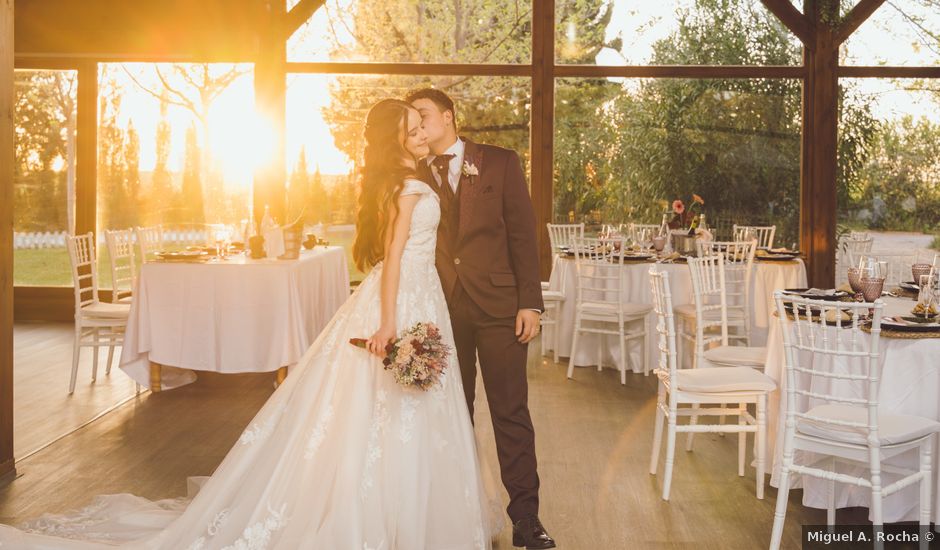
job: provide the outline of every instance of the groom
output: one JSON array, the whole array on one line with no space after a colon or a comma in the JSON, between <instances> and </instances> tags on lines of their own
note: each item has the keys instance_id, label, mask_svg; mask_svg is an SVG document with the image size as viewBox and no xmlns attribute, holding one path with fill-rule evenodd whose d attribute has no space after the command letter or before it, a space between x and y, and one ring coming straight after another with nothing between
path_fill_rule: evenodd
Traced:
<instances>
[{"instance_id":1,"label":"groom","mask_svg":"<svg viewBox=\"0 0 940 550\"><path fill-rule=\"evenodd\" d=\"M450 311L464 390L472 419L474 407L477 356L479 361L494 428L502 480L511 498L507 511L513 522L513 545L530 549L555 548L555 543L538 520L538 479L533 427L527 405L526 361L528 344L539 332L539 316L543 308L539 275L534 215L519 157L515 152L457 137L454 102L443 91L427 88L413 92L405 99L420 112L431 153L419 168L421 177L439 193L441 208L436 263Z\"/></svg>"}]
</instances>

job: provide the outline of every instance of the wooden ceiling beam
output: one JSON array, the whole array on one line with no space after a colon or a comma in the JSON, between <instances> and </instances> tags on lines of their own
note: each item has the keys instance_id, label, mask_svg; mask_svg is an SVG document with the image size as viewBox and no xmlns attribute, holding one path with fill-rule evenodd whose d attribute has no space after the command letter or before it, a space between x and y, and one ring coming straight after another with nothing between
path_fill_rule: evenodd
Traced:
<instances>
[{"instance_id":1,"label":"wooden ceiling beam","mask_svg":"<svg viewBox=\"0 0 940 550\"><path fill-rule=\"evenodd\" d=\"M843 43L854 32L883 4L885 0L861 0L854 6L840 23L834 34L834 41L837 46Z\"/></svg>"},{"instance_id":2,"label":"wooden ceiling beam","mask_svg":"<svg viewBox=\"0 0 940 550\"><path fill-rule=\"evenodd\" d=\"M285 15L284 32L284 40L289 39L302 25L306 23L317 10L324 5L325 0L301 0Z\"/></svg>"},{"instance_id":3,"label":"wooden ceiling beam","mask_svg":"<svg viewBox=\"0 0 940 550\"><path fill-rule=\"evenodd\" d=\"M812 20L799 11L789 0L761 0L764 6L780 20L791 32L798 37L805 46L812 47L815 41L815 31Z\"/></svg>"}]
</instances>

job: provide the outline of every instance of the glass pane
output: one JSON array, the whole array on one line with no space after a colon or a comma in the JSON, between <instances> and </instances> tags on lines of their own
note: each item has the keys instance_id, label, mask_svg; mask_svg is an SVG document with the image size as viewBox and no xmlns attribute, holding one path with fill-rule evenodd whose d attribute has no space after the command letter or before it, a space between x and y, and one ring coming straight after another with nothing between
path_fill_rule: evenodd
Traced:
<instances>
[{"instance_id":1,"label":"glass pane","mask_svg":"<svg viewBox=\"0 0 940 550\"><path fill-rule=\"evenodd\" d=\"M97 210L99 237L98 247L100 286L109 289L111 277L103 230L161 225L164 230L164 238L179 246L205 244L209 238L207 224L225 224L236 234L241 233L241 222L248 219L251 206L253 172L270 146L269 136L255 110L252 69L250 65L216 64L100 64Z\"/></svg>"},{"instance_id":2,"label":"glass pane","mask_svg":"<svg viewBox=\"0 0 940 550\"><path fill-rule=\"evenodd\" d=\"M932 66L940 64L940 7L936 0L906 0L902 2L886 2L850 36L841 49L841 63L847 65L888 65L911 66Z\"/></svg>"},{"instance_id":3,"label":"glass pane","mask_svg":"<svg viewBox=\"0 0 940 550\"><path fill-rule=\"evenodd\" d=\"M529 63L531 58L531 0L489 0L485 2L461 0L328 0L288 41L288 60L314 62L336 61L353 62L495 63Z\"/></svg>"},{"instance_id":4,"label":"glass pane","mask_svg":"<svg viewBox=\"0 0 940 550\"><path fill-rule=\"evenodd\" d=\"M530 86L530 79L505 77L473 77L433 78L418 76L352 76L297 74L289 76L287 98L287 153L289 177L289 210L293 216L303 213L310 231L329 241L350 248L354 238L358 163L364 144L362 140L363 123L368 109L379 99L390 97L402 98L411 90L432 84L450 94L455 102L460 133L471 140L503 146L517 151L528 165ZM350 253L351 281L361 280L364 275L356 270Z\"/></svg>"},{"instance_id":5,"label":"glass pane","mask_svg":"<svg viewBox=\"0 0 940 550\"><path fill-rule=\"evenodd\" d=\"M14 110L15 139L14 189L14 285L71 285L70 265L65 238L74 228L75 169L76 163L77 71L17 70L14 74L15 103Z\"/></svg>"},{"instance_id":6,"label":"glass pane","mask_svg":"<svg viewBox=\"0 0 940 550\"><path fill-rule=\"evenodd\" d=\"M721 2L706 2L699 0L664 0L657 2L646 2L622 0L616 2L563 0L556 2L556 61L561 64L640 65L801 65L801 47L799 41L759 2L744 0Z\"/></svg>"},{"instance_id":7,"label":"glass pane","mask_svg":"<svg viewBox=\"0 0 940 550\"><path fill-rule=\"evenodd\" d=\"M718 232L717 239L729 239L732 224L777 225L777 241L788 246L798 238L800 161L800 81L789 79L688 80L684 79L631 79L624 81L573 78L556 80L554 186L554 218L557 222L616 223L659 223L674 198L688 202L693 192L703 197L707 224Z\"/></svg>"},{"instance_id":8,"label":"glass pane","mask_svg":"<svg viewBox=\"0 0 940 550\"><path fill-rule=\"evenodd\" d=\"M940 190L937 183L940 179L940 96L935 90L938 85L907 80L867 79L842 79L843 97L840 112L840 142L839 233L846 236L851 231L866 232L873 236L873 250L905 250L916 251L929 261L940 248Z\"/></svg>"}]
</instances>

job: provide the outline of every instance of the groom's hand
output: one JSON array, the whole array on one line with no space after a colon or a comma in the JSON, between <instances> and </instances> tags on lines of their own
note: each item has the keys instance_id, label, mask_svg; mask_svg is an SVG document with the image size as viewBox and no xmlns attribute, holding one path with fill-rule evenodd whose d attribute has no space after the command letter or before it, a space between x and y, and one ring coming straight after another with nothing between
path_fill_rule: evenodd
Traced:
<instances>
[{"instance_id":1,"label":"groom's hand","mask_svg":"<svg viewBox=\"0 0 940 550\"><path fill-rule=\"evenodd\" d=\"M540 316L539 312L529 309L518 310L516 320L515 329L515 333L520 343L526 344L532 340L539 332L540 321Z\"/></svg>"}]
</instances>

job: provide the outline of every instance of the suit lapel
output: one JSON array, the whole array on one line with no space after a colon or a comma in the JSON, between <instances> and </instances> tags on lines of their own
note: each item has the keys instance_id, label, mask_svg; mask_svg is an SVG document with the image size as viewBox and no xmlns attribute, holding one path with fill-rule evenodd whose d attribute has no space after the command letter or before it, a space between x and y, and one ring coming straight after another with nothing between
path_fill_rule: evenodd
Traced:
<instances>
[{"instance_id":1,"label":"suit lapel","mask_svg":"<svg viewBox=\"0 0 940 550\"><path fill-rule=\"evenodd\" d=\"M482 150L477 144L465 138L461 138L465 141L464 163L461 167L461 174L457 197L458 217L458 225L457 240L459 241L469 224L480 188L479 175L472 176L465 174L464 167L469 166L475 167L478 174L482 174Z\"/></svg>"}]
</instances>

